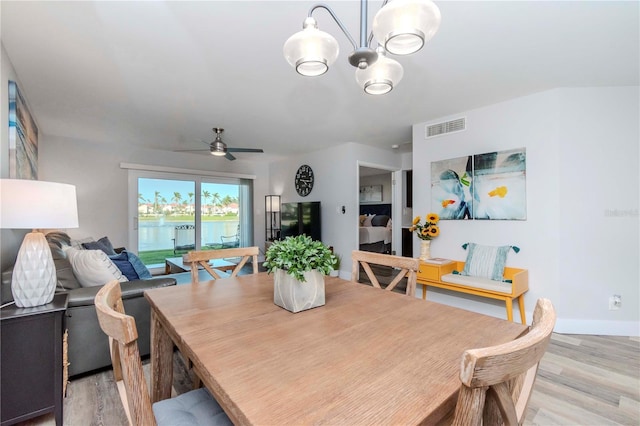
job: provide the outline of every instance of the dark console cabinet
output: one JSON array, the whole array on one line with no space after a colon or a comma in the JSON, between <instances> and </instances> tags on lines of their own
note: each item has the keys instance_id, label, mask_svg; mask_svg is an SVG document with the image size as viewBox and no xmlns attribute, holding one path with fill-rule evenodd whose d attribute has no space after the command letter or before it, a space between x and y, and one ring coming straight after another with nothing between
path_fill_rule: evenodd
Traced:
<instances>
[{"instance_id":1,"label":"dark console cabinet","mask_svg":"<svg viewBox=\"0 0 640 426\"><path fill-rule=\"evenodd\" d=\"M9 425L48 413L53 412L57 426L62 424L63 394L63 317L67 304L67 294L55 295L51 303L33 308L19 308L14 305L0 309L1 364L0 369L0 408L1 426Z\"/></svg>"},{"instance_id":2,"label":"dark console cabinet","mask_svg":"<svg viewBox=\"0 0 640 426\"><path fill-rule=\"evenodd\" d=\"M413 257L413 233L407 228L402 228L402 256L407 257Z\"/></svg>"}]
</instances>

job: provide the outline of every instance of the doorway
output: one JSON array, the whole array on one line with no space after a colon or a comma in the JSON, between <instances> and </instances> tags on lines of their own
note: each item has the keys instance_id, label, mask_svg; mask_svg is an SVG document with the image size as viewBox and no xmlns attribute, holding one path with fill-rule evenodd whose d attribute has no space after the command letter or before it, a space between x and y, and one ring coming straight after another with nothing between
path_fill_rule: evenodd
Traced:
<instances>
[{"instance_id":1,"label":"doorway","mask_svg":"<svg viewBox=\"0 0 640 426\"><path fill-rule=\"evenodd\" d=\"M395 193L393 171L359 164L359 203L358 244L359 250L390 254L394 254L396 250L396 244L393 237L393 214Z\"/></svg>"}]
</instances>

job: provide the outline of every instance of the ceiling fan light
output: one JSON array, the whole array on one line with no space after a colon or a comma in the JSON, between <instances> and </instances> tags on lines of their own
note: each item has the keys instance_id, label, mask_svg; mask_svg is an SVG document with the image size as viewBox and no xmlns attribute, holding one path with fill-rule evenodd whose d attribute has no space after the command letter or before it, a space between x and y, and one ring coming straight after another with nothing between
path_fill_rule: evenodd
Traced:
<instances>
[{"instance_id":1,"label":"ceiling fan light","mask_svg":"<svg viewBox=\"0 0 640 426\"><path fill-rule=\"evenodd\" d=\"M331 35L325 32L318 30L316 19L309 17L304 20L303 30L292 35L285 43L283 47L284 56L288 63L295 68L298 73L305 76L317 76L325 73L328 69L335 61L339 52L339 47L335 38Z\"/></svg>"},{"instance_id":2,"label":"ceiling fan light","mask_svg":"<svg viewBox=\"0 0 640 426\"><path fill-rule=\"evenodd\" d=\"M405 55L413 53L421 49L425 43L429 41L438 30L441 19L439 8L431 0L392 0L379 10L372 21L372 31L377 41L390 53L400 55Z\"/></svg>"},{"instance_id":3,"label":"ceiling fan light","mask_svg":"<svg viewBox=\"0 0 640 426\"><path fill-rule=\"evenodd\" d=\"M227 148L225 143L220 140L219 139L219 133L218 136L211 144L210 147L210 151L211 155L218 156L225 156L227 152Z\"/></svg>"},{"instance_id":4,"label":"ceiling fan light","mask_svg":"<svg viewBox=\"0 0 640 426\"><path fill-rule=\"evenodd\" d=\"M378 59L376 62L365 69L356 69L356 81L362 87L366 93L373 95L380 95L390 92L401 80L403 76L403 69L400 63L385 56L384 49L378 47Z\"/></svg>"}]
</instances>

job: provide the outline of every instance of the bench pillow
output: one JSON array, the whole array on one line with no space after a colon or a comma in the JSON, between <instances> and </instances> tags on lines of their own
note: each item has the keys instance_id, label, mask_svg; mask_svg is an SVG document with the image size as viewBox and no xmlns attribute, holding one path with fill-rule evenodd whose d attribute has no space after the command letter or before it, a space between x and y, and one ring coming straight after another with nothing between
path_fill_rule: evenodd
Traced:
<instances>
[{"instance_id":1,"label":"bench pillow","mask_svg":"<svg viewBox=\"0 0 640 426\"><path fill-rule=\"evenodd\" d=\"M506 262L506 258L511 246L486 246L473 243L469 243L467 248L468 252L464 268L460 274L466 276L470 276L488 278L492 280L503 281L503 273Z\"/></svg>"}]
</instances>

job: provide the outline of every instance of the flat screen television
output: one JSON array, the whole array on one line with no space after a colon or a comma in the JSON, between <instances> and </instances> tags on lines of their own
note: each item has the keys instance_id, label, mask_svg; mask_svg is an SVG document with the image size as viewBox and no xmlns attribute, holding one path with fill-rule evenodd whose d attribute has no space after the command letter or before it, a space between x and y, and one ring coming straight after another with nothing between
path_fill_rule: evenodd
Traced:
<instances>
[{"instance_id":1,"label":"flat screen television","mask_svg":"<svg viewBox=\"0 0 640 426\"><path fill-rule=\"evenodd\" d=\"M281 239L290 236L296 236L304 234L315 240L321 241L321 225L320 202L298 202L296 203L283 203L281 207Z\"/></svg>"}]
</instances>

